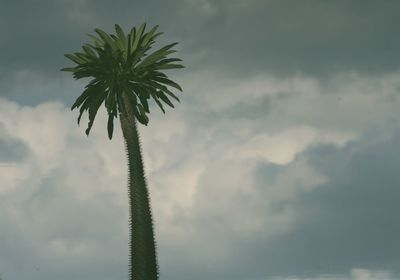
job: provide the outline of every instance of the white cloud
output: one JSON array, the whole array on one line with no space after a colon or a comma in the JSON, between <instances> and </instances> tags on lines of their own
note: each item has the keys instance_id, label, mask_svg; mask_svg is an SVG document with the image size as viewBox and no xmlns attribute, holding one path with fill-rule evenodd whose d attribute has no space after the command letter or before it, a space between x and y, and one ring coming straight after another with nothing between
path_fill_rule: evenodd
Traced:
<instances>
[{"instance_id":1,"label":"white cloud","mask_svg":"<svg viewBox=\"0 0 400 280\"><path fill-rule=\"evenodd\" d=\"M18 179L18 169L16 165L12 163L8 163L10 164L0 164L0 174L1 182L0 195L4 192L6 192L10 189L12 189Z\"/></svg>"},{"instance_id":2,"label":"white cloud","mask_svg":"<svg viewBox=\"0 0 400 280\"><path fill-rule=\"evenodd\" d=\"M177 110L168 110L165 116L154 108L149 126L140 128L144 160L155 221L157 238L163 261L167 266L177 261L166 257L172 248L197 251L196 260L188 258L186 262L197 261L210 264L210 257L217 249L219 262L228 262L235 254L237 239L249 238L261 232L267 237L290 230L298 215L292 205L302 193L312 191L328 180L297 155L316 145L327 144L340 148L363 137L365 132L375 127L393 127L400 117L397 113L400 99L395 96L400 80L395 75L376 79L377 86L366 77L345 78L340 76L332 85L322 84L313 79L297 77L283 80L261 77L248 81L229 82L225 84L206 83L199 74L197 83L187 81L190 102L179 104ZM70 264L70 269L75 269L77 259L94 265L108 261L100 252L106 252L115 257L125 260L127 234L126 159L121 132L117 127L112 142L107 139L105 109L100 109L89 139L84 133L87 121L85 114L79 128L76 124L77 111L72 112L60 102L46 102L33 107L20 105L2 98L0 102L0 125L11 138L22 141L30 151L20 162L0 164L0 199L8 202L0 206L0 228L10 228L10 233L0 233L1 238L11 244L18 244L20 238L32 252L25 253L26 262L37 253L42 264L61 261ZM223 111L235 106L254 105L265 96L269 96L273 106L257 119L248 119L239 115L226 117ZM254 174L261 162L280 168L269 182L259 182ZM0 247L0 262L10 254L20 254L18 247ZM363 274L355 270L349 277L353 280L373 279L379 273ZM116 269L125 263L117 264L108 264ZM214 119L210 122L210 114L216 114ZM370 141L380 138L377 134Z\"/></svg>"},{"instance_id":3,"label":"white cloud","mask_svg":"<svg viewBox=\"0 0 400 280\"><path fill-rule=\"evenodd\" d=\"M332 144L340 148L350 141L356 138L354 134L348 132L346 133L318 130L305 126L301 126L299 127L293 127L280 133L270 135L268 132L259 134L249 140L239 149L233 149L229 152L231 157L236 157L247 158L251 157L263 159L273 163L283 165L292 162L297 154L303 151L311 145L324 144Z\"/></svg>"}]
</instances>

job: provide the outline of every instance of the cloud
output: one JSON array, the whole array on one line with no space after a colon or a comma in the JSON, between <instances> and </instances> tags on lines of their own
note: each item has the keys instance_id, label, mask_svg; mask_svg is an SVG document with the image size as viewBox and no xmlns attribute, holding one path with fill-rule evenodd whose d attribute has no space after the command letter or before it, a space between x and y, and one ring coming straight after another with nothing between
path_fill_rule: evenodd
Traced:
<instances>
[{"instance_id":1,"label":"cloud","mask_svg":"<svg viewBox=\"0 0 400 280\"><path fill-rule=\"evenodd\" d=\"M391 10L396 8L399 3L391 2L384 6L371 1L354 1L350 4L338 3L328 3L317 1L307 1L307 3L293 3L289 1L249 1L247 5L241 4L237 1L225 1L222 15L220 16L214 32L204 32L202 37L198 41L198 48L203 48L200 42L205 42L204 47L212 50L209 61L225 61L219 64L219 70L235 73L237 78L250 77L260 72L268 72L283 76L292 75L299 72L321 77L325 77L338 72L353 70L358 72L369 73L389 72L398 69L398 60L392 57L400 41L392 36L395 32L393 28L398 24L398 19Z\"/></svg>"},{"instance_id":2,"label":"cloud","mask_svg":"<svg viewBox=\"0 0 400 280\"><path fill-rule=\"evenodd\" d=\"M376 78L351 74L323 82L312 78L299 76L282 79L265 75L246 81L201 84L207 75L200 72L195 83L190 76L182 77L189 93L176 110L168 110L165 116L153 106L149 127L140 127L144 159L150 192L161 266L166 280L180 276L193 279L244 279L250 277L263 279L269 273L285 276L299 275L319 264L313 276L322 273L342 274L361 263L371 270L382 269L396 272L396 247L379 244L383 237L390 243L398 228L388 227L398 209L387 201L396 196L396 189L388 182L396 182L396 172L389 173L397 164L395 149L398 137L392 132L398 130L397 97L398 79L396 74ZM83 117L80 128L76 124L77 111L71 112L62 102L47 102L28 107L3 98L0 102L0 124L2 140L11 149L6 162L14 165L0 165L0 226L7 230L1 231L0 266L3 275L24 277L39 268L33 279L63 279L67 277L106 279L112 275L121 280L126 276L127 236L126 163L121 132L117 129L112 141L107 140L105 111L102 107L88 139L85 135L87 116ZM369 201L378 195L375 182L388 178L387 184L380 186L386 190L372 207ZM380 223L383 214L388 218L381 231L368 229L367 225ZM213 96L229 96L233 97L226 103ZM381 260L365 260L364 256L378 255ZM378 253L371 254L364 251L375 248L382 246ZM365 194L358 203L358 210L354 208L354 201L358 201L360 192ZM361 220L360 228L353 227L353 220ZM366 166L372 157L377 165ZM332 263L337 266L331 271L326 263ZM362 157L368 151L373 152L369 158ZM385 164L392 169L376 169ZM254 110L253 114L241 114L247 110ZM369 218L362 218L368 208ZM332 253L323 255L322 249ZM343 233L349 229L355 234Z\"/></svg>"},{"instance_id":3,"label":"cloud","mask_svg":"<svg viewBox=\"0 0 400 280\"><path fill-rule=\"evenodd\" d=\"M75 273L81 277L90 271L102 271L101 266L107 266L113 274L118 275L118 263L124 262L124 243L118 241L126 238L124 230L114 232L116 228L126 229L123 225L127 217L124 210L125 178L122 169L118 168L122 174L114 174L116 168L109 168L103 163L102 154L92 148L97 146L92 140L90 144L82 132L76 125L75 116L59 102L43 103L34 107L22 106L0 98L0 111L2 132L7 134L16 143L22 143L27 151L22 159L14 161L12 165L0 165L0 190L1 211L0 219L2 244L0 258L1 270L5 278L17 274L21 279L33 274L38 279L53 278L64 279L64 272L70 277ZM97 145L104 145L111 158L118 154L118 148L115 153L105 140ZM102 244L104 239L108 239L109 245ZM85 263L85 269L80 270L81 265ZM122 146L119 155L123 157ZM108 260L102 257L108 255Z\"/></svg>"},{"instance_id":4,"label":"cloud","mask_svg":"<svg viewBox=\"0 0 400 280\"><path fill-rule=\"evenodd\" d=\"M231 151L232 157L235 156L240 158L253 157L260 158L276 164L287 164L293 161L295 156L300 152L304 151L310 144L315 145L326 143L335 145L341 147L351 140L355 140L355 136L350 133L335 133L320 131L316 131L309 127L304 126L302 127L294 127L278 134L270 136L268 133L259 134L246 143L239 153L233 149Z\"/></svg>"},{"instance_id":5,"label":"cloud","mask_svg":"<svg viewBox=\"0 0 400 280\"><path fill-rule=\"evenodd\" d=\"M204 0L188 1L180 0L159 2L161 1L132 2L120 1L118 5L105 1L78 0L70 1L44 1L34 4L28 1L12 2L8 1L0 12L0 28L3 40L0 44L0 59L3 63L0 67L1 87L13 87L12 79L17 71L30 71L47 79L55 79L61 77L59 70L70 62L62 55L80 50L81 45L88 40L87 33L91 33L97 27L112 32L114 23L119 23L126 29L145 21L150 25L158 24L165 35L158 40L162 44L177 40L180 57L184 59L187 70L200 69L213 70L218 73L217 79L227 76L234 80L245 79L264 73L284 77L289 77L299 73L320 78L326 78L341 72L353 71L363 73L388 73L398 69L399 62L397 52L400 41L395 35L399 20L396 13L399 3L393 0L381 6L374 1L352 1L352 3L328 3L311 0L304 4L294 4L290 1L264 1L258 0L244 1L210 1ZM6 97L22 104L45 101L44 93L36 92L24 98L10 94ZM59 91L45 92L46 98L63 98ZM173 17L163 11L172 11ZM5 90L1 90L1 95L6 94Z\"/></svg>"},{"instance_id":6,"label":"cloud","mask_svg":"<svg viewBox=\"0 0 400 280\"><path fill-rule=\"evenodd\" d=\"M4 125L0 128L0 164L5 165L13 165L14 162L18 162L22 160L26 155L28 151L27 147L20 141L16 140L18 139L13 139L5 132Z\"/></svg>"},{"instance_id":7,"label":"cloud","mask_svg":"<svg viewBox=\"0 0 400 280\"><path fill-rule=\"evenodd\" d=\"M4 279L127 279L127 229L126 162L121 132L117 128L112 142L107 139L105 110L100 110L89 138L84 135L88 116L83 117L81 127L76 126L77 111L70 113L70 105L82 90L84 83L58 71L69 64L62 54L77 51L97 26L111 33L115 22L127 29L146 21L150 27L158 23L164 33L157 45L178 41L178 56L184 60L185 70L169 74L183 86L182 101L175 110L168 108L165 117L154 105L149 127L140 127L144 160L149 187L163 279L264 279L361 280L393 280L399 277L398 214L399 157L397 152L400 139L399 90L400 86L397 26L399 22L397 1L386 1L384 5L368 0L345 2L326 2L310 0L300 4L285 0L173 1L119 2L83 0L34 2L26 1L7 1L0 11L0 61L0 248L0 272Z\"/></svg>"}]
</instances>

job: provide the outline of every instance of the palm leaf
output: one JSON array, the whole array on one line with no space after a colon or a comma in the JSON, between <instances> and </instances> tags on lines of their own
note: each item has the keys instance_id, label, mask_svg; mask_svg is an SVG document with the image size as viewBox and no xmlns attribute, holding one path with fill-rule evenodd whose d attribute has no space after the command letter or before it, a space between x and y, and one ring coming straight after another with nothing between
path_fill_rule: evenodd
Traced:
<instances>
[{"instance_id":1,"label":"palm leaf","mask_svg":"<svg viewBox=\"0 0 400 280\"><path fill-rule=\"evenodd\" d=\"M105 44L108 44L111 48L111 49L115 51L117 47L116 46L114 41L111 36L110 36L105 32L103 30L96 28L95 31L101 38Z\"/></svg>"},{"instance_id":2,"label":"palm leaf","mask_svg":"<svg viewBox=\"0 0 400 280\"><path fill-rule=\"evenodd\" d=\"M146 47L149 42L154 38L152 37L154 33L158 27L158 25L157 25L155 26L145 35L141 44L142 47Z\"/></svg>"},{"instance_id":3,"label":"palm leaf","mask_svg":"<svg viewBox=\"0 0 400 280\"><path fill-rule=\"evenodd\" d=\"M89 105L88 108L89 119L88 126L85 132L87 136L88 135L89 135L91 129L95 118L99 108L104 100L106 96L101 92L100 91Z\"/></svg>"},{"instance_id":4,"label":"palm leaf","mask_svg":"<svg viewBox=\"0 0 400 280\"><path fill-rule=\"evenodd\" d=\"M155 62L160 59L165 57L169 54L176 52L177 51L172 50L168 50L179 43L172 43L156 51L148 56L143 60L141 64L138 65L138 68L147 66L148 65Z\"/></svg>"},{"instance_id":5,"label":"palm leaf","mask_svg":"<svg viewBox=\"0 0 400 280\"><path fill-rule=\"evenodd\" d=\"M134 38L132 45L131 51L134 52L135 52L138 46L139 40L140 40L144 30L146 26L146 23L143 23L139 28L137 32L133 38Z\"/></svg>"},{"instance_id":6,"label":"palm leaf","mask_svg":"<svg viewBox=\"0 0 400 280\"><path fill-rule=\"evenodd\" d=\"M96 46L96 47L100 47L105 44L104 43L102 40L95 36L91 34L87 34L87 36L89 36L94 42Z\"/></svg>"},{"instance_id":7,"label":"palm leaf","mask_svg":"<svg viewBox=\"0 0 400 280\"><path fill-rule=\"evenodd\" d=\"M146 114L145 110L142 105L143 104L137 104L138 112L139 114L137 116L138 119L142 124L147 125L149 120Z\"/></svg>"},{"instance_id":8,"label":"palm leaf","mask_svg":"<svg viewBox=\"0 0 400 280\"><path fill-rule=\"evenodd\" d=\"M110 93L107 97L105 104L107 102L108 119L107 126L108 136L111 141L112 138L114 126L113 123L114 118L117 116L117 109L116 104L115 95L111 94Z\"/></svg>"},{"instance_id":9,"label":"palm leaf","mask_svg":"<svg viewBox=\"0 0 400 280\"><path fill-rule=\"evenodd\" d=\"M169 90L167 87L160 84L156 82L148 82L148 86L149 85L162 91L163 92L167 93L169 95L174 98L179 102L180 102L178 98L170 91Z\"/></svg>"},{"instance_id":10,"label":"palm leaf","mask_svg":"<svg viewBox=\"0 0 400 280\"><path fill-rule=\"evenodd\" d=\"M84 92L78 97L73 105L72 104L71 110L73 110L75 108L80 107L85 100L91 95L89 94L95 94L95 92L99 90L101 87L98 79L93 79L85 88Z\"/></svg>"},{"instance_id":11,"label":"palm leaf","mask_svg":"<svg viewBox=\"0 0 400 280\"><path fill-rule=\"evenodd\" d=\"M174 108L174 105L173 104L164 93L163 91L157 91L157 96L160 98L167 104L171 107Z\"/></svg>"},{"instance_id":12,"label":"palm leaf","mask_svg":"<svg viewBox=\"0 0 400 280\"><path fill-rule=\"evenodd\" d=\"M119 39L119 41L122 43L123 49L126 44L126 41L127 39L121 27L117 24L115 24L115 29Z\"/></svg>"},{"instance_id":13,"label":"palm leaf","mask_svg":"<svg viewBox=\"0 0 400 280\"><path fill-rule=\"evenodd\" d=\"M177 89L181 91L182 91L182 88L176 83L171 80L167 79L168 78L159 77L155 76L157 77L152 77L152 79L158 82L168 85Z\"/></svg>"},{"instance_id":14,"label":"palm leaf","mask_svg":"<svg viewBox=\"0 0 400 280\"><path fill-rule=\"evenodd\" d=\"M182 65L176 64L163 64L165 65L161 65L154 67L158 70L162 70L175 69L186 68Z\"/></svg>"},{"instance_id":15,"label":"palm leaf","mask_svg":"<svg viewBox=\"0 0 400 280\"><path fill-rule=\"evenodd\" d=\"M85 45L81 47L83 48L83 49L88 56L92 58L97 59L97 55L96 54L91 48L93 46L87 45Z\"/></svg>"},{"instance_id":16,"label":"palm leaf","mask_svg":"<svg viewBox=\"0 0 400 280\"><path fill-rule=\"evenodd\" d=\"M166 58L168 59L164 59L156 63L158 65L166 64L171 62L182 61L182 59L176 58Z\"/></svg>"},{"instance_id":17,"label":"palm leaf","mask_svg":"<svg viewBox=\"0 0 400 280\"><path fill-rule=\"evenodd\" d=\"M86 62L86 61L80 58L75 55L71 54L65 54L64 56L68 58L77 64L82 64Z\"/></svg>"},{"instance_id":18,"label":"palm leaf","mask_svg":"<svg viewBox=\"0 0 400 280\"><path fill-rule=\"evenodd\" d=\"M165 111L163 107L161 102L159 101L157 96L156 91L150 91L150 95L154 98L153 99L165 115Z\"/></svg>"},{"instance_id":19,"label":"palm leaf","mask_svg":"<svg viewBox=\"0 0 400 280\"><path fill-rule=\"evenodd\" d=\"M67 68L63 68L59 70L62 71L75 72L76 70L76 68L69 67L65 67Z\"/></svg>"}]
</instances>

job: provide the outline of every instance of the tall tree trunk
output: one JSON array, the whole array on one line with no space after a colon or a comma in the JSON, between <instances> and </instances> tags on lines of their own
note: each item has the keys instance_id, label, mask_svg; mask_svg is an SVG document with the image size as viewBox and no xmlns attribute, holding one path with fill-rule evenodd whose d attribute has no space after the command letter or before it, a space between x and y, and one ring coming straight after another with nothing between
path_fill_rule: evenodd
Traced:
<instances>
[{"instance_id":1,"label":"tall tree trunk","mask_svg":"<svg viewBox=\"0 0 400 280\"><path fill-rule=\"evenodd\" d=\"M134 115L131 109L127 107L127 117L120 113L120 121L127 152L129 173L128 174L128 187L129 205L130 213L129 217L130 231L130 259L129 274L130 280L158 280L158 268L156 256L156 249L149 198L145 177L140 145L139 134L137 129ZM127 96L122 95L125 102Z\"/></svg>"}]
</instances>

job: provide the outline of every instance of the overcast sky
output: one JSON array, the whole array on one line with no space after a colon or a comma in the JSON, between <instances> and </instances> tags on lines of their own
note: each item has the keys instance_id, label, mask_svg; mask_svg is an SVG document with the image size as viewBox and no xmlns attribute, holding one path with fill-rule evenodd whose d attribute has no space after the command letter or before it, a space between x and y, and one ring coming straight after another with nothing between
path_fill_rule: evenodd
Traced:
<instances>
[{"instance_id":1,"label":"overcast sky","mask_svg":"<svg viewBox=\"0 0 400 280\"><path fill-rule=\"evenodd\" d=\"M163 33L155 47L178 41L176 56L182 58L186 68L167 73L184 88L176 109L168 108L165 116L153 103L149 125L139 127L154 220L161 280L400 280L400 53L400 1L226 0L111 1L99 0L0 0L0 276L2 280L20 279L43 280L124 280L128 278L128 214L126 157L121 130L117 126L112 142L108 140L106 126L107 116L104 108L100 109L89 138L85 134L87 115L82 118L81 127L76 124L77 111L70 111L71 105L81 93L86 81L75 81L70 74L58 70L72 64L62 55L80 50L96 27L112 33L115 22L127 30L146 21L149 28L157 24Z\"/></svg>"}]
</instances>

